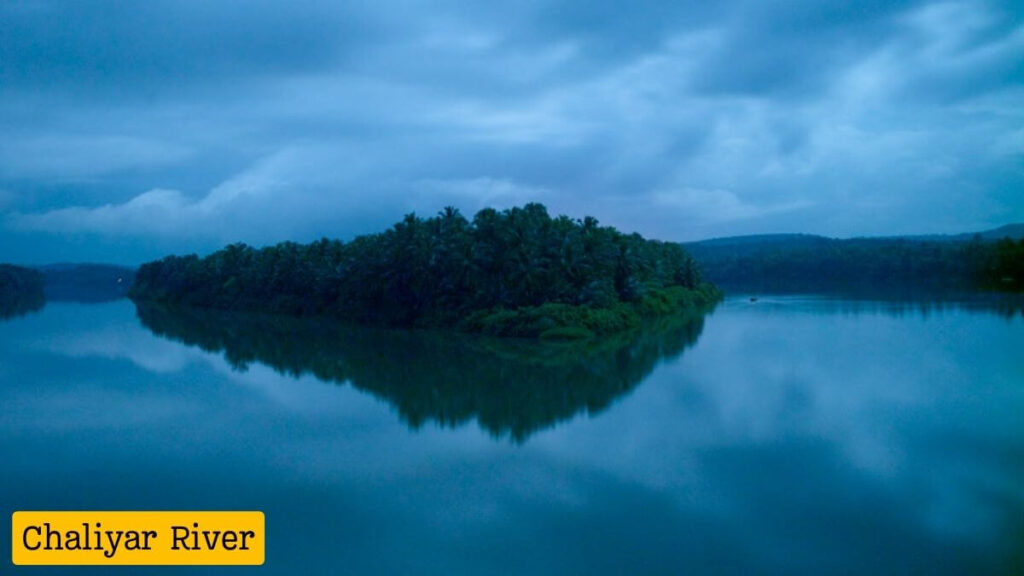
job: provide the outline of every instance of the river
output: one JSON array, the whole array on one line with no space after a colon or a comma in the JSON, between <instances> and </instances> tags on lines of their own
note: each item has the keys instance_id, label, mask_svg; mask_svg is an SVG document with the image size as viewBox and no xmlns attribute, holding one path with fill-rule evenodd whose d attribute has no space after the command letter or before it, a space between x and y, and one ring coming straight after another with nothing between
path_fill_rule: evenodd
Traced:
<instances>
[{"instance_id":1,"label":"river","mask_svg":"<svg viewBox=\"0 0 1024 576\"><path fill-rule=\"evenodd\" d=\"M262 573L399 574L1020 574L1024 564L1024 319L1018 306L980 302L893 302L801 296L730 297L701 321L658 324L631 336L585 345L545 345L428 333L343 328L324 322L151 308L138 309L127 300L96 304L50 303L43 310L0 323L0 497L8 519L14 510L264 510L268 546ZM171 573L220 573L222 568L167 569ZM10 523L0 533L9 562Z\"/></svg>"}]
</instances>

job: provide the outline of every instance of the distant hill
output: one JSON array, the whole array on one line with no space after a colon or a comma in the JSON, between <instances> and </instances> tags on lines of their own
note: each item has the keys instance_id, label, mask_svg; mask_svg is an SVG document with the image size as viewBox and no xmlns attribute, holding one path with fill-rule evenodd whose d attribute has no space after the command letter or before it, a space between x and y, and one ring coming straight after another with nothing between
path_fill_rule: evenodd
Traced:
<instances>
[{"instance_id":1,"label":"distant hill","mask_svg":"<svg viewBox=\"0 0 1024 576\"><path fill-rule=\"evenodd\" d=\"M1016 240L1024 239L1024 223L1016 223L1007 225L994 229L980 233L981 236L986 239L1000 239L1006 237Z\"/></svg>"},{"instance_id":2,"label":"distant hill","mask_svg":"<svg viewBox=\"0 0 1024 576\"><path fill-rule=\"evenodd\" d=\"M890 237L887 239L902 239L920 241L949 242L960 242L971 241L976 237L986 241L1007 238L1014 240L1019 240L1024 238L1024 223L1015 223L1006 225L996 228L978 232L955 234L911 235Z\"/></svg>"},{"instance_id":3,"label":"distant hill","mask_svg":"<svg viewBox=\"0 0 1024 576\"><path fill-rule=\"evenodd\" d=\"M125 297L133 284L136 272L135 268L103 264L83 264L59 263L35 267L45 276L44 290L48 301L101 302L119 299Z\"/></svg>"},{"instance_id":4,"label":"distant hill","mask_svg":"<svg viewBox=\"0 0 1024 576\"><path fill-rule=\"evenodd\" d=\"M806 234L794 234L764 234L714 238L695 242L684 243L684 247L695 245L720 247L731 246L768 246L791 245L818 245L830 242L835 239L822 236Z\"/></svg>"},{"instance_id":5,"label":"distant hill","mask_svg":"<svg viewBox=\"0 0 1024 576\"><path fill-rule=\"evenodd\" d=\"M976 233L948 235L869 237L840 239L801 234L773 234L718 238L682 244L699 265L708 280L730 291L767 292L906 291L911 292L932 291L970 290L980 286L1001 290L1021 290L1024 286L1024 255L1024 224L1013 224Z\"/></svg>"},{"instance_id":6,"label":"distant hill","mask_svg":"<svg viewBox=\"0 0 1024 576\"><path fill-rule=\"evenodd\" d=\"M977 237L983 240L998 240L1004 238L1015 240L1024 239L1024 223L1015 223L984 231L954 234L910 235L867 237L860 237L844 239L809 234L791 233L764 234L721 237L683 243L688 248L692 246L753 246L764 247L825 245L831 242L840 242L849 240L880 241L902 240L936 242L949 241L969 241Z\"/></svg>"}]
</instances>

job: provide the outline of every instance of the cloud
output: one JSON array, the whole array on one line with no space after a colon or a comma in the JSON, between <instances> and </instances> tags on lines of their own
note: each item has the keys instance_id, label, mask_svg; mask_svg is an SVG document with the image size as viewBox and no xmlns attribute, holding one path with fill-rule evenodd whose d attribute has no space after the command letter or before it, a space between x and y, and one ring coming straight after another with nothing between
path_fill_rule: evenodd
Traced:
<instances>
[{"instance_id":1,"label":"cloud","mask_svg":"<svg viewBox=\"0 0 1024 576\"><path fill-rule=\"evenodd\" d=\"M153 337L136 324L129 324L118 326L109 326L84 332L69 333L65 331L49 335L45 342L38 342L37 347L50 352L74 358L88 358L95 357L120 360L126 359L145 370L159 374L168 374L181 371L189 364L202 357L203 353L183 348L176 344Z\"/></svg>"},{"instance_id":2,"label":"cloud","mask_svg":"<svg viewBox=\"0 0 1024 576\"><path fill-rule=\"evenodd\" d=\"M278 164L285 155L279 155L218 185L201 198L191 199L178 190L152 189L119 204L106 204L95 207L74 206L37 213L14 213L7 218L12 228L23 231L37 231L65 234L91 234L117 236L187 237L197 235L219 238L230 232L222 227L244 228L246 217L255 208L271 209L273 203L286 200L281 194L288 185L277 177Z\"/></svg>"},{"instance_id":3,"label":"cloud","mask_svg":"<svg viewBox=\"0 0 1024 576\"><path fill-rule=\"evenodd\" d=\"M259 243L293 239L294 226L318 221L325 226L374 213L366 205L368 196L374 196L391 207L390 212L397 214L412 212L429 215L448 205L460 208L470 217L484 207L505 208L547 199L549 190L508 180L483 177L464 179L424 179L412 182L396 181L382 183L374 190L348 194L327 194L317 187L321 185L301 175L305 162L295 162L297 154L282 153L220 184L201 197L191 198L177 190L155 189L144 192L122 203L88 207L75 206L37 213L14 213L8 216L8 225L17 231L78 235L127 236L160 239L203 239L221 243L244 241Z\"/></svg>"},{"instance_id":4,"label":"cloud","mask_svg":"<svg viewBox=\"0 0 1024 576\"><path fill-rule=\"evenodd\" d=\"M436 206L439 201L449 199L452 204L467 207L474 212L487 207L499 209L522 205L531 202L544 202L551 192L543 187L535 187L521 184L505 179L496 179L485 177L468 179L434 180L429 179L418 181L411 187L422 196L418 203Z\"/></svg>"},{"instance_id":5,"label":"cloud","mask_svg":"<svg viewBox=\"0 0 1024 576\"><path fill-rule=\"evenodd\" d=\"M1020 140L1024 28L1018 8L994 2L865 2L853 7L802 0L778 6L743 0L714 3L638 2L624 21L619 11L591 2L566 1L471 8L452 2L398 9L320 2L283 13L273 1L254 1L243 13L199 2L111 3L68 8L79 25L65 30L46 25L53 16L50 4L10 3L1 6L0 32L13 39L0 61L0 131L0 188L13 192L4 210L17 213L0 227L0 258L11 258L16 244L44 246L39 237L73 231L100 237L191 239L268 241L365 233L386 226L410 209L429 214L451 203L469 213L486 204L541 200L558 213L594 215L625 230L672 239L785 230L847 235L966 231L1024 219L1024 200L1012 193L1024 180ZM89 239L75 245L89 253Z\"/></svg>"},{"instance_id":6,"label":"cloud","mask_svg":"<svg viewBox=\"0 0 1024 576\"><path fill-rule=\"evenodd\" d=\"M17 140L8 140L0 144L0 164L10 176L25 178L70 179L89 179L124 170L157 167L180 162L187 159L191 153L188 147L158 140L128 135L97 134L86 136L70 134L48 134Z\"/></svg>"},{"instance_id":7,"label":"cloud","mask_svg":"<svg viewBox=\"0 0 1024 576\"><path fill-rule=\"evenodd\" d=\"M373 25L354 11L330 2L310 2L300 10L280 10L273 0L248 1L244 10L230 4L213 4L196 0L175 1L156 0L143 7L116 1L105 1L87 4L60 2L5 2L0 8L0 36L5 38L4 57L0 63L0 78L7 87L42 87L78 93L80 97L100 95L122 99L133 93L183 89L182 83L218 83L270 72L317 69L344 58L349 45L372 34ZM53 26L54 21L77 22L77 26Z\"/></svg>"},{"instance_id":8,"label":"cloud","mask_svg":"<svg viewBox=\"0 0 1024 576\"><path fill-rule=\"evenodd\" d=\"M176 225L182 215L193 207L179 191L154 189L139 195L123 204L115 205L109 204L94 208L69 207L38 214L15 214L11 217L14 227L21 230L66 233L84 232L114 234L165 233Z\"/></svg>"},{"instance_id":9,"label":"cloud","mask_svg":"<svg viewBox=\"0 0 1024 576\"><path fill-rule=\"evenodd\" d=\"M741 220L758 217L765 217L776 213L797 210L807 207L810 203L802 201L771 205L756 205L742 200L734 193L727 190L709 190L690 188L684 188L679 190L659 191L652 194L651 203L655 207L673 211L683 215L694 215L701 220L715 222Z\"/></svg>"}]
</instances>

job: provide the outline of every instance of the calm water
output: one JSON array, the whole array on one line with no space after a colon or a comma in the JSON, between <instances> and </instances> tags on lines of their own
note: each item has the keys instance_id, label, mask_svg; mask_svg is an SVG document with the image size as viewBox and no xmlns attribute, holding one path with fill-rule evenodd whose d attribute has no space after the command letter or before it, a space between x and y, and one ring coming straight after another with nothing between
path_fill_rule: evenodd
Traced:
<instances>
[{"instance_id":1,"label":"calm water","mask_svg":"<svg viewBox=\"0 0 1024 576\"><path fill-rule=\"evenodd\" d=\"M695 573L1020 574L1024 568L1024 320L1013 307L895 304L793 297L728 300L700 323L655 326L640 336L583 348L506 343L445 335L343 329L320 323L151 309L138 310L128 301L92 305L52 303L39 312L0 323L0 498L5 518L15 509L253 509L267 512L267 565L226 570L235 573L472 574L691 574ZM9 562L10 522L0 522L3 562ZM170 573L224 573L225 569L176 569Z\"/></svg>"}]
</instances>

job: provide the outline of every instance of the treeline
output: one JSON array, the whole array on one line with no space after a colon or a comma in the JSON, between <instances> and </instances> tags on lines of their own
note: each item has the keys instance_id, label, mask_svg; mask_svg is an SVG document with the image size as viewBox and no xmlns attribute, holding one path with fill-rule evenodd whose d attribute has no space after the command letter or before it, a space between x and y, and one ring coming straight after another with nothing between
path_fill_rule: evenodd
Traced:
<instances>
[{"instance_id":1,"label":"treeline","mask_svg":"<svg viewBox=\"0 0 1024 576\"><path fill-rule=\"evenodd\" d=\"M492 338L430 330L391 330L340 323L321 317L302 318L138 303L137 314L143 325L157 334L214 353L221 353L234 369L244 371L256 361L294 378L310 374L321 380L353 387L388 402L407 425L415 429L429 423L456 428L474 420L492 435L522 442L534 433L581 414L597 414L637 387L659 363L677 357L696 342L703 328L703 318L668 317L654 321L645 329L594 340L552 343L533 340Z\"/></svg>"},{"instance_id":2,"label":"treeline","mask_svg":"<svg viewBox=\"0 0 1024 576\"><path fill-rule=\"evenodd\" d=\"M565 337L614 332L637 325L642 317L662 315L710 304L720 296L712 287L703 286L696 262L677 244L647 240L636 234L626 235L589 217L577 221L564 216L551 218L543 205L534 203L502 211L484 209L470 221L451 207L428 219L410 215L387 231L344 242L326 239L306 245L288 242L260 249L236 243L204 258L172 256L140 267L131 294L132 298L221 309L258 311L304 315L328 315L370 324L397 326L450 326L499 335Z\"/></svg>"},{"instance_id":3,"label":"treeline","mask_svg":"<svg viewBox=\"0 0 1024 576\"><path fill-rule=\"evenodd\" d=\"M760 291L846 291L917 290L948 291L981 289L1015 291L1024 290L1024 240L1003 239L998 241L983 240L980 235L969 241L930 241L894 238L856 239L843 240L801 235L778 235L761 237L725 239L686 244L687 249L699 263L707 279L729 290Z\"/></svg>"},{"instance_id":4,"label":"treeline","mask_svg":"<svg viewBox=\"0 0 1024 576\"><path fill-rule=\"evenodd\" d=\"M1024 238L1018 239L1016 242L1008 238L1004 238L995 243L994 247L989 249L989 254L986 261L987 265L980 276L981 281L991 286L1000 287L1017 291L1024 291Z\"/></svg>"},{"instance_id":5,"label":"treeline","mask_svg":"<svg viewBox=\"0 0 1024 576\"><path fill-rule=\"evenodd\" d=\"M45 304L44 287L45 281L44 276L41 272L26 268L5 264L0 264L0 319L5 319L25 314L42 308Z\"/></svg>"}]
</instances>

